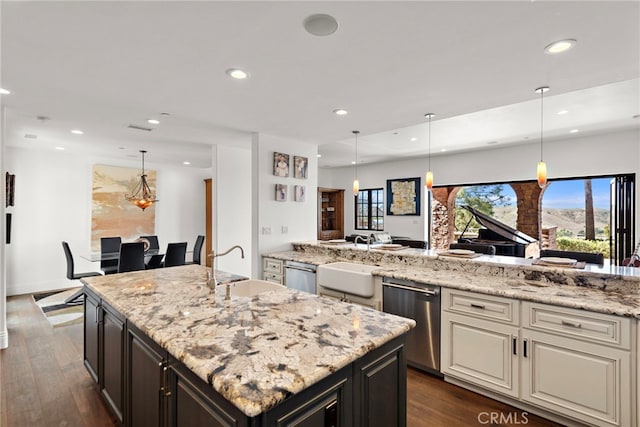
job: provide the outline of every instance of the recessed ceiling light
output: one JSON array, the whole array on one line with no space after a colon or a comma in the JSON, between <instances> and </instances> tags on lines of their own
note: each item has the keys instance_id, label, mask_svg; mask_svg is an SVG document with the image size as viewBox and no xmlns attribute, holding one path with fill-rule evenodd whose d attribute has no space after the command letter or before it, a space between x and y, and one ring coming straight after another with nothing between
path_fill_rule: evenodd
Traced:
<instances>
[{"instance_id":1,"label":"recessed ceiling light","mask_svg":"<svg viewBox=\"0 0 640 427\"><path fill-rule=\"evenodd\" d=\"M356 164L356 162L354 161L352 161L351 164Z\"/></svg>"},{"instance_id":2,"label":"recessed ceiling light","mask_svg":"<svg viewBox=\"0 0 640 427\"><path fill-rule=\"evenodd\" d=\"M74 134L81 135L85 133L81 130L75 129L70 131Z\"/></svg>"},{"instance_id":3,"label":"recessed ceiling light","mask_svg":"<svg viewBox=\"0 0 640 427\"><path fill-rule=\"evenodd\" d=\"M320 158L323 156L321 154L317 154L317 157Z\"/></svg>"},{"instance_id":4,"label":"recessed ceiling light","mask_svg":"<svg viewBox=\"0 0 640 427\"><path fill-rule=\"evenodd\" d=\"M566 110L561 110L556 113L559 115L564 115L568 113L570 111Z\"/></svg>"},{"instance_id":5,"label":"recessed ceiling light","mask_svg":"<svg viewBox=\"0 0 640 427\"><path fill-rule=\"evenodd\" d=\"M329 15L325 14L313 14L304 19L303 24L306 31L311 34L319 37L328 36L334 33L338 28L338 24L335 18Z\"/></svg>"},{"instance_id":6,"label":"recessed ceiling light","mask_svg":"<svg viewBox=\"0 0 640 427\"><path fill-rule=\"evenodd\" d=\"M126 148L123 146L117 147L121 150L124 150Z\"/></svg>"},{"instance_id":7,"label":"recessed ceiling light","mask_svg":"<svg viewBox=\"0 0 640 427\"><path fill-rule=\"evenodd\" d=\"M191 165L191 162L187 161L184 161L183 164L186 165Z\"/></svg>"},{"instance_id":8,"label":"recessed ceiling light","mask_svg":"<svg viewBox=\"0 0 640 427\"><path fill-rule=\"evenodd\" d=\"M577 133L580 131L577 129L574 129L570 130L570 133Z\"/></svg>"},{"instance_id":9,"label":"recessed ceiling light","mask_svg":"<svg viewBox=\"0 0 640 427\"><path fill-rule=\"evenodd\" d=\"M0 88L0 94L7 95L5 94L9 94L12 93L8 90L3 88Z\"/></svg>"},{"instance_id":10,"label":"recessed ceiling light","mask_svg":"<svg viewBox=\"0 0 640 427\"><path fill-rule=\"evenodd\" d=\"M345 109L337 109L333 110L333 113L340 116L343 116L348 114L348 111Z\"/></svg>"},{"instance_id":11,"label":"recessed ceiling light","mask_svg":"<svg viewBox=\"0 0 640 427\"><path fill-rule=\"evenodd\" d=\"M442 148L441 151L441 152L445 152L448 150L446 148Z\"/></svg>"},{"instance_id":12,"label":"recessed ceiling light","mask_svg":"<svg viewBox=\"0 0 640 427\"><path fill-rule=\"evenodd\" d=\"M561 53L566 51L572 48L577 43L575 39L563 39L565 40L560 40L552 43L545 47L544 50L546 53L553 54Z\"/></svg>"},{"instance_id":13,"label":"recessed ceiling light","mask_svg":"<svg viewBox=\"0 0 640 427\"><path fill-rule=\"evenodd\" d=\"M235 79L239 79L240 80L248 78L249 74L245 71L241 69L237 68L230 68L232 69L227 69L226 72L229 76Z\"/></svg>"},{"instance_id":14,"label":"recessed ceiling light","mask_svg":"<svg viewBox=\"0 0 640 427\"><path fill-rule=\"evenodd\" d=\"M63 147L55 147L56 150L64 151L66 149Z\"/></svg>"},{"instance_id":15,"label":"recessed ceiling light","mask_svg":"<svg viewBox=\"0 0 640 427\"><path fill-rule=\"evenodd\" d=\"M491 141L487 142L487 145L493 145L498 143L498 141ZM525 137L526 140L529 137Z\"/></svg>"},{"instance_id":16,"label":"recessed ceiling light","mask_svg":"<svg viewBox=\"0 0 640 427\"><path fill-rule=\"evenodd\" d=\"M416 141L418 139L414 137L413 137L409 140L412 142Z\"/></svg>"},{"instance_id":17,"label":"recessed ceiling light","mask_svg":"<svg viewBox=\"0 0 640 427\"><path fill-rule=\"evenodd\" d=\"M156 125L160 123L157 119L148 119L147 121L148 123Z\"/></svg>"}]
</instances>

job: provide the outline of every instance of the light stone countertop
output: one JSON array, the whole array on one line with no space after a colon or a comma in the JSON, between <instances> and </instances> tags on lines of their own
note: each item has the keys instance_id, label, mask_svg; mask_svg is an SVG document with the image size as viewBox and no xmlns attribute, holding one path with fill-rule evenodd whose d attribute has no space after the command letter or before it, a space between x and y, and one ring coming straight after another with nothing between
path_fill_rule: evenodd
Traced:
<instances>
[{"instance_id":1,"label":"light stone countertop","mask_svg":"<svg viewBox=\"0 0 640 427\"><path fill-rule=\"evenodd\" d=\"M583 269L531 265L532 260L514 257L485 255L471 259L443 256L433 250L409 249L390 251L375 249L367 250L364 244L331 245L313 241L292 244L295 250L266 254L262 256L319 265L341 261L361 263L380 266L372 274L488 294L622 316L640 318L640 268L588 265Z\"/></svg>"},{"instance_id":2,"label":"light stone countertop","mask_svg":"<svg viewBox=\"0 0 640 427\"><path fill-rule=\"evenodd\" d=\"M206 284L207 268L199 265L184 266L86 278L81 281L116 310L248 416L256 416L276 406L288 396L301 391L414 327L414 321L352 304L343 303L309 294L284 288L280 291L262 293L250 298L233 296L226 301L221 285L213 296Z\"/></svg>"}]
</instances>

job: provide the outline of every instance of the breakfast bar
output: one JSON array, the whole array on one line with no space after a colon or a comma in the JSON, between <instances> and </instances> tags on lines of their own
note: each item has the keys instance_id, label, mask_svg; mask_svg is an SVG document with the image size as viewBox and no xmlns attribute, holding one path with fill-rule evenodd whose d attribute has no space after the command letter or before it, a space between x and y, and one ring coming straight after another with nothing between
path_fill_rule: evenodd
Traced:
<instances>
[{"instance_id":1,"label":"breakfast bar","mask_svg":"<svg viewBox=\"0 0 640 427\"><path fill-rule=\"evenodd\" d=\"M317 425L322 422L344 425L404 425L406 417L406 367L403 347L404 335L416 324L411 320L351 304L341 303L279 286L263 292L255 281L236 281L229 288L223 283L213 292L207 285L207 268L197 265L178 267L89 278L85 279L85 365L98 384L105 400L121 422L127 425ZM239 291L244 284L255 287L252 295Z\"/></svg>"}]
</instances>

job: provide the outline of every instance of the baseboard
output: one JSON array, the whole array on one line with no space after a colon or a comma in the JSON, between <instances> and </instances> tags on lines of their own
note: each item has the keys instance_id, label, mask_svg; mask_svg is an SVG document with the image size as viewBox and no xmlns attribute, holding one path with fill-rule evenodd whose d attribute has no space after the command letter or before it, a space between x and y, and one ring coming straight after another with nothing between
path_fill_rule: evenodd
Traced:
<instances>
[{"instance_id":1,"label":"baseboard","mask_svg":"<svg viewBox=\"0 0 640 427\"><path fill-rule=\"evenodd\" d=\"M7 329L2 330L4 331L0 331L0 349L4 349L8 347L8 333Z\"/></svg>"}]
</instances>

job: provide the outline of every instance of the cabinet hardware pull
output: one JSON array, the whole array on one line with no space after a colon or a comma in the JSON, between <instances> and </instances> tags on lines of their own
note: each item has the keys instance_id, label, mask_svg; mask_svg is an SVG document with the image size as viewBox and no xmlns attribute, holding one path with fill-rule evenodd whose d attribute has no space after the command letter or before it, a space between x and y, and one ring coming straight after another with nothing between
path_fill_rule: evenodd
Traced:
<instances>
[{"instance_id":1,"label":"cabinet hardware pull","mask_svg":"<svg viewBox=\"0 0 640 427\"><path fill-rule=\"evenodd\" d=\"M485 305L478 304L472 303L470 303L470 305L472 308L476 308L484 310L486 308Z\"/></svg>"},{"instance_id":2,"label":"cabinet hardware pull","mask_svg":"<svg viewBox=\"0 0 640 427\"><path fill-rule=\"evenodd\" d=\"M561 323L563 325L572 327L577 328L581 328L581 324L576 322L572 322L564 320L562 320Z\"/></svg>"},{"instance_id":3,"label":"cabinet hardware pull","mask_svg":"<svg viewBox=\"0 0 640 427\"><path fill-rule=\"evenodd\" d=\"M523 342L523 355L526 359L528 357L527 352L527 339L524 339Z\"/></svg>"},{"instance_id":4,"label":"cabinet hardware pull","mask_svg":"<svg viewBox=\"0 0 640 427\"><path fill-rule=\"evenodd\" d=\"M99 311L100 305L96 305L95 310L95 322L96 324L99 323Z\"/></svg>"},{"instance_id":5,"label":"cabinet hardware pull","mask_svg":"<svg viewBox=\"0 0 640 427\"><path fill-rule=\"evenodd\" d=\"M517 355L517 337L513 337L512 339L512 343L513 355Z\"/></svg>"}]
</instances>

